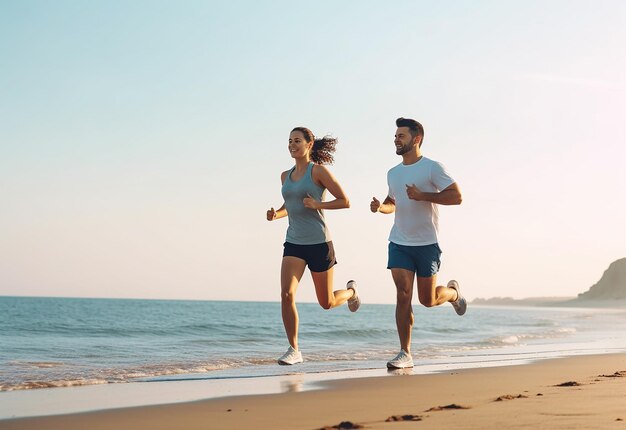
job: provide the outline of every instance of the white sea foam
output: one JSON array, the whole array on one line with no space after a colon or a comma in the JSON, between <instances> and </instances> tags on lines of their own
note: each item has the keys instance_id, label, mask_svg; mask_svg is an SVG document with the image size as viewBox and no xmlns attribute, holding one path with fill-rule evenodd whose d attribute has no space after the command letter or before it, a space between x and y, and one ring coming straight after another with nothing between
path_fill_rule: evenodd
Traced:
<instances>
[{"instance_id":1,"label":"white sea foam","mask_svg":"<svg viewBox=\"0 0 626 430\"><path fill-rule=\"evenodd\" d=\"M508 336L501 339L501 342L505 344L514 344L519 342L519 338L520 337L512 335L514 336Z\"/></svg>"}]
</instances>

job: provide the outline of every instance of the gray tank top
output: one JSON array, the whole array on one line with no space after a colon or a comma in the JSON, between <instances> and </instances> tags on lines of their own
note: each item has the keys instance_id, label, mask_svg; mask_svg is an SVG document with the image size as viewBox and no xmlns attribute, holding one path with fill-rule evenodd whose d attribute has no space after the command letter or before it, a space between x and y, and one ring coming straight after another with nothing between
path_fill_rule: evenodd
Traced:
<instances>
[{"instance_id":1,"label":"gray tank top","mask_svg":"<svg viewBox=\"0 0 626 430\"><path fill-rule=\"evenodd\" d=\"M327 228L322 210L315 210L307 208L303 205L303 200L308 194L316 200L323 201L326 189L314 183L312 176L313 163L309 163L307 170L303 177L297 181L292 181L291 176L296 166L290 169L282 186L282 193L288 214L289 225L287 230L286 241L293 244L304 245L310 245L324 243L331 240L329 232Z\"/></svg>"}]
</instances>

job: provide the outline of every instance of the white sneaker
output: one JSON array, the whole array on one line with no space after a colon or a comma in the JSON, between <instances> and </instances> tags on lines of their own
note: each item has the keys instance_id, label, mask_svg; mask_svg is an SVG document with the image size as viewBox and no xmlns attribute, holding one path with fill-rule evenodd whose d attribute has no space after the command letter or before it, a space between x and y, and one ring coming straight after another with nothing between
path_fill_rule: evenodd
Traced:
<instances>
[{"instance_id":1,"label":"white sneaker","mask_svg":"<svg viewBox=\"0 0 626 430\"><path fill-rule=\"evenodd\" d=\"M460 288L458 282L452 279L447 285L448 289L449 288L455 289L457 293L457 300L451 303L455 310L458 315L464 315L466 311L467 307L467 303L466 299L462 296L460 292Z\"/></svg>"},{"instance_id":2,"label":"white sneaker","mask_svg":"<svg viewBox=\"0 0 626 430\"><path fill-rule=\"evenodd\" d=\"M409 368L414 366L412 356L407 352L402 349L396 357L387 363L387 367L390 368L400 369L405 368Z\"/></svg>"},{"instance_id":3,"label":"white sneaker","mask_svg":"<svg viewBox=\"0 0 626 430\"><path fill-rule=\"evenodd\" d=\"M299 350L295 350L291 345L286 352L278 359L278 364L283 365L291 365L303 362L302 354Z\"/></svg>"},{"instance_id":4,"label":"white sneaker","mask_svg":"<svg viewBox=\"0 0 626 430\"><path fill-rule=\"evenodd\" d=\"M356 283L354 280L350 280L347 284L347 289L352 289L354 292L353 296L348 300L348 307L351 312L356 312L359 308L361 304L361 301L356 288Z\"/></svg>"}]
</instances>

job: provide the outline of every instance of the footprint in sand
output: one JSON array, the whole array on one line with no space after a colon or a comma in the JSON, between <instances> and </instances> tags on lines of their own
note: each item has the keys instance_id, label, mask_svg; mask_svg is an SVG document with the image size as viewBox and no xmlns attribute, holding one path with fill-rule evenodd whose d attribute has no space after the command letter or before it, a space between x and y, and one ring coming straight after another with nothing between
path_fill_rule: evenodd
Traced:
<instances>
[{"instance_id":1,"label":"footprint in sand","mask_svg":"<svg viewBox=\"0 0 626 430\"><path fill-rule=\"evenodd\" d=\"M328 426L320 428L319 430L344 430L357 429L361 429L365 427L362 425L348 421L345 421L333 426Z\"/></svg>"},{"instance_id":2,"label":"footprint in sand","mask_svg":"<svg viewBox=\"0 0 626 430\"><path fill-rule=\"evenodd\" d=\"M554 385L557 387L565 387L580 386L581 384L575 381L569 381L560 384Z\"/></svg>"},{"instance_id":3,"label":"footprint in sand","mask_svg":"<svg viewBox=\"0 0 626 430\"><path fill-rule=\"evenodd\" d=\"M618 371L613 374L609 375L597 375L600 377L609 378L622 377L626 377L626 371Z\"/></svg>"},{"instance_id":4,"label":"footprint in sand","mask_svg":"<svg viewBox=\"0 0 626 430\"><path fill-rule=\"evenodd\" d=\"M386 422L407 421L421 421L423 418L419 415L415 415L408 414L404 415L397 415L391 416L385 420Z\"/></svg>"},{"instance_id":5,"label":"footprint in sand","mask_svg":"<svg viewBox=\"0 0 626 430\"><path fill-rule=\"evenodd\" d=\"M518 396L508 394L506 395L500 396L493 401L500 401L517 399L522 398L528 398L528 396L522 394L516 395Z\"/></svg>"},{"instance_id":6,"label":"footprint in sand","mask_svg":"<svg viewBox=\"0 0 626 430\"><path fill-rule=\"evenodd\" d=\"M425 411L426 412L438 411L449 410L466 409L470 409L470 407L463 406L455 404L449 404L451 405L439 406L433 407Z\"/></svg>"}]
</instances>

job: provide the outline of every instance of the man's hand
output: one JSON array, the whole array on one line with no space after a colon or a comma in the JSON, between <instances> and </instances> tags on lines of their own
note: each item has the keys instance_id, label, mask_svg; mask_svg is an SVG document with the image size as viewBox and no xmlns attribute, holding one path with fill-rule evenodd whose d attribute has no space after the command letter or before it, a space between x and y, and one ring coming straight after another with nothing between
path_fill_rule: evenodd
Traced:
<instances>
[{"instance_id":1,"label":"man's hand","mask_svg":"<svg viewBox=\"0 0 626 430\"><path fill-rule=\"evenodd\" d=\"M372 201L370 204L370 209L373 213L377 213L378 212L381 205L380 201L374 197L373 197Z\"/></svg>"},{"instance_id":2,"label":"man's hand","mask_svg":"<svg viewBox=\"0 0 626 430\"><path fill-rule=\"evenodd\" d=\"M413 200L418 201L424 200L423 195L424 193L417 188L415 184L410 185L406 184L406 191L409 198Z\"/></svg>"},{"instance_id":3,"label":"man's hand","mask_svg":"<svg viewBox=\"0 0 626 430\"><path fill-rule=\"evenodd\" d=\"M274 208L272 207L271 209L267 211L267 220L269 221L273 221L275 218L276 220L276 212Z\"/></svg>"},{"instance_id":4,"label":"man's hand","mask_svg":"<svg viewBox=\"0 0 626 430\"><path fill-rule=\"evenodd\" d=\"M311 209L315 209L313 210L319 209L319 202L314 199L313 197L308 194L307 193L307 197L303 199L303 203L305 207Z\"/></svg>"}]
</instances>

